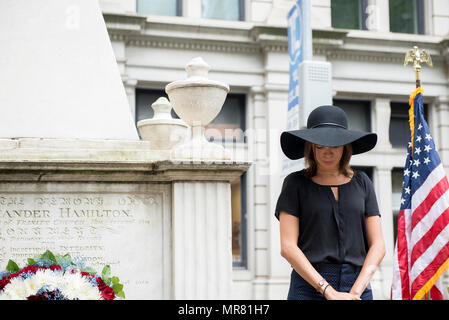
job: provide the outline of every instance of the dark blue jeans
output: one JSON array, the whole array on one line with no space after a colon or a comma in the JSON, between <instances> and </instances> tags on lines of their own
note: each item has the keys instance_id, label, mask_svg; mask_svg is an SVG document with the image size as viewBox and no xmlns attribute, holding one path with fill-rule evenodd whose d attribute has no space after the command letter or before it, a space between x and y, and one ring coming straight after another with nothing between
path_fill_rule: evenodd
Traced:
<instances>
[{"instance_id":1,"label":"dark blue jeans","mask_svg":"<svg viewBox=\"0 0 449 320\"><path fill-rule=\"evenodd\" d=\"M360 272L361 268L350 264L336 264L321 263L312 265L335 290L342 292L349 292L357 277ZM322 294L318 292L293 269L291 275L290 287L287 299L290 300L326 300ZM371 288L369 284L362 294L360 299L364 300L372 300L373 298Z\"/></svg>"}]
</instances>

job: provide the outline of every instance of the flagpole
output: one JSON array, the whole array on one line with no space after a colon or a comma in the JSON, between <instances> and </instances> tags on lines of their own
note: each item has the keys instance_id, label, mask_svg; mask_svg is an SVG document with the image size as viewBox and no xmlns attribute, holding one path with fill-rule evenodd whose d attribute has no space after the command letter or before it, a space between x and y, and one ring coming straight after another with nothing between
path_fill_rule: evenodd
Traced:
<instances>
[{"instance_id":1,"label":"flagpole","mask_svg":"<svg viewBox=\"0 0 449 320\"><path fill-rule=\"evenodd\" d=\"M413 68L415 72L416 88L421 88L421 82L420 73L422 69L421 63L425 63L431 67L434 67L432 62L431 57L428 51L424 49L420 51L418 47L414 45L413 49L411 49L406 53L404 61L404 68L409 63L413 63ZM423 296L422 300L431 300L430 290ZM411 142L413 147L413 130L412 132L412 137ZM411 124L411 131L413 129ZM410 116L412 117L413 112ZM413 156L413 151L412 154Z\"/></svg>"}]
</instances>

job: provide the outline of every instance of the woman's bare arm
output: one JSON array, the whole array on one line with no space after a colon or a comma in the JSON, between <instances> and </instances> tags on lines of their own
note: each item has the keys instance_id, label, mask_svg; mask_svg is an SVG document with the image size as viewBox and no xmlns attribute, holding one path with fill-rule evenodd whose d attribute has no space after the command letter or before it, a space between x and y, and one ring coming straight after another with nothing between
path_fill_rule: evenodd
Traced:
<instances>
[{"instance_id":1,"label":"woman's bare arm","mask_svg":"<svg viewBox=\"0 0 449 320\"><path fill-rule=\"evenodd\" d=\"M299 218L285 212L280 212L280 225L281 247L281 256L285 258L300 276L316 289L318 289L322 294L325 286L319 287L319 283L323 278L316 270L309 261L297 244L299 233ZM326 290L325 297L330 300L359 300L359 297L353 294L335 291L330 285Z\"/></svg>"},{"instance_id":2,"label":"woman's bare arm","mask_svg":"<svg viewBox=\"0 0 449 320\"><path fill-rule=\"evenodd\" d=\"M380 216L371 216L366 218L366 226L368 242L369 249L363 265L358 277L355 282L350 292L360 297L363 292L374 274L378 266L385 255L385 246L383 237L382 233Z\"/></svg>"}]
</instances>

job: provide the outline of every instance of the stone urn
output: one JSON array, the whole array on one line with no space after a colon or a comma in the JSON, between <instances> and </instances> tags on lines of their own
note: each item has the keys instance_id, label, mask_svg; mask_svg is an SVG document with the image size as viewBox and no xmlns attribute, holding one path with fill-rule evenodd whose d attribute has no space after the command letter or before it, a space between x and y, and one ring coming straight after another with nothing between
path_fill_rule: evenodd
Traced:
<instances>
[{"instance_id":1,"label":"stone urn","mask_svg":"<svg viewBox=\"0 0 449 320\"><path fill-rule=\"evenodd\" d=\"M144 119L137 122L137 126L142 140L150 141L150 148L154 150L169 150L178 144L184 141L188 133L188 125L183 121L179 119L174 119L171 115L172 106L166 97L159 97L151 106L154 111L154 116L150 119Z\"/></svg>"},{"instance_id":2,"label":"stone urn","mask_svg":"<svg viewBox=\"0 0 449 320\"><path fill-rule=\"evenodd\" d=\"M165 90L172 104L173 108L179 117L190 126L191 133L189 139L185 142L174 147L171 153L172 159L222 160L226 160L230 159L230 152L220 145L207 141L204 134L205 128L218 114L222 107L230 87L224 83L208 79L208 73L211 68L200 56L191 60L186 66L187 78L183 80L174 81L166 86Z\"/></svg>"}]
</instances>

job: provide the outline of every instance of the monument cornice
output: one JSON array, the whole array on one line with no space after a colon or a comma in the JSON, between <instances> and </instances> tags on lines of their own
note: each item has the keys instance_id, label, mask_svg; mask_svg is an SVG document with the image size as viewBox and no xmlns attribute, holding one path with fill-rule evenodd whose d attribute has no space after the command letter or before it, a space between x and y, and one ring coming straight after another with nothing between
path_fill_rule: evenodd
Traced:
<instances>
[{"instance_id":1,"label":"monument cornice","mask_svg":"<svg viewBox=\"0 0 449 320\"><path fill-rule=\"evenodd\" d=\"M229 182L241 176L249 167L251 163L247 162L225 161L188 161L184 163L168 160L150 162L132 161L103 162L57 161L0 161L0 178L2 182L120 182L144 183L149 182L164 182L168 183L176 181L222 181Z\"/></svg>"},{"instance_id":2,"label":"monument cornice","mask_svg":"<svg viewBox=\"0 0 449 320\"><path fill-rule=\"evenodd\" d=\"M61 181L115 181L166 182L184 180L211 181L229 181L239 176L250 167L251 162L247 161L223 160L171 160L170 150L151 150L149 141L88 140L43 139L31 138L22 138L18 139L0 139L0 181L36 181L40 182Z\"/></svg>"}]
</instances>

